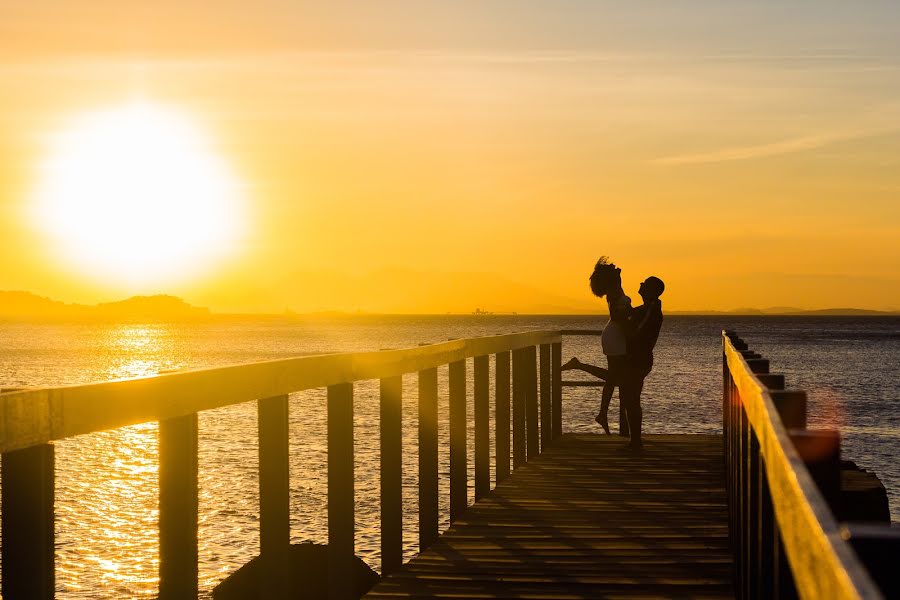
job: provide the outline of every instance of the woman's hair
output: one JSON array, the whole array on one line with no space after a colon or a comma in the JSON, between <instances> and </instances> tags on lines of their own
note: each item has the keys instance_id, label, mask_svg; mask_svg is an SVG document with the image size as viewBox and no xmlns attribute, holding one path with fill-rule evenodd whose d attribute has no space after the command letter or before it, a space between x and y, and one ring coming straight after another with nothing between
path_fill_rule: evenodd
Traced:
<instances>
[{"instance_id":1,"label":"woman's hair","mask_svg":"<svg viewBox=\"0 0 900 600\"><path fill-rule=\"evenodd\" d=\"M601 256L597 262L589 279L591 289L594 294L599 297L604 297L608 292L621 286L621 270L615 264L610 262L608 256Z\"/></svg>"}]
</instances>

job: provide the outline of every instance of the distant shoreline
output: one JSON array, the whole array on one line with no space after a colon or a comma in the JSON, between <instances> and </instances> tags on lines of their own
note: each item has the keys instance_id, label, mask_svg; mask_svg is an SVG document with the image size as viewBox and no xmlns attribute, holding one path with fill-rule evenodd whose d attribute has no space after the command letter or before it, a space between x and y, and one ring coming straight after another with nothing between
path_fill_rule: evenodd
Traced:
<instances>
[{"instance_id":1,"label":"distant shoreline","mask_svg":"<svg viewBox=\"0 0 900 600\"><path fill-rule=\"evenodd\" d=\"M0 321L113 321L124 322L237 320L244 319L287 320L384 316L408 317L447 316L481 319L504 319L512 317L559 316L603 316L602 311L544 312L454 312L432 313L337 311L328 310L304 312L296 312L288 309L281 313L239 313L215 312L208 308L194 306L180 298L168 295L137 296L114 302L100 303L95 305L69 304L23 291L0 291ZM777 317L782 316L805 317L877 317L900 316L900 312L853 308L804 309L793 307L772 307L763 309L741 308L727 311L715 310L667 310L666 315L673 316L731 317Z\"/></svg>"}]
</instances>

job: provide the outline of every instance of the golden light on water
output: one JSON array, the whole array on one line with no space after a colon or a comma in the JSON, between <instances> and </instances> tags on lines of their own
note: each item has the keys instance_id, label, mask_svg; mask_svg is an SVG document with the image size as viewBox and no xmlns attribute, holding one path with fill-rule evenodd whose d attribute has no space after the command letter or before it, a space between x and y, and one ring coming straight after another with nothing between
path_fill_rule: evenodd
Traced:
<instances>
[{"instance_id":1,"label":"golden light on water","mask_svg":"<svg viewBox=\"0 0 900 600\"><path fill-rule=\"evenodd\" d=\"M206 136L185 113L167 107L140 102L80 115L50 138L48 151L41 168L31 208L34 223L54 244L61 261L86 274L113 284L142 285L166 284L196 274L229 254L241 229L243 203L240 183L223 159L216 154Z\"/></svg>"}]
</instances>

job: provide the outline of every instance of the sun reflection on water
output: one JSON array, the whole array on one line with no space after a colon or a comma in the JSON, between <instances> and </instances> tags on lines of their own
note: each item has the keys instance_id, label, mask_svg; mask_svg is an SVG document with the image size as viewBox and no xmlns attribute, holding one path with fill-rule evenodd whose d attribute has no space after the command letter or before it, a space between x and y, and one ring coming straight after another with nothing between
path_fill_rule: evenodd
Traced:
<instances>
[{"instance_id":1,"label":"sun reflection on water","mask_svg":"<svg viewBox=\"0 0 900 600\"><path fill-rule=\"evenodd\" d=\"M116 379L151 376L167 370L177 369L181 366L174 357L173 348L174 344L171 338L171 329L161 324L126 325L112 327L108 333L108 342L105 346L111 355L107 373L109 378Z\"/></svg>"}]
</instances>

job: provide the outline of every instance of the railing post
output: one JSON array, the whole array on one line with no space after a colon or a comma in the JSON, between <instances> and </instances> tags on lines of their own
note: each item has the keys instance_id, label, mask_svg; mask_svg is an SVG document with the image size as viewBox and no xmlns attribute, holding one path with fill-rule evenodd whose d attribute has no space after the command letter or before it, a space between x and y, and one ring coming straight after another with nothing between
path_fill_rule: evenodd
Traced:
<instances>
[{"instance_id":1,"label":"railing post","mask_svg":"<svg viewBox=\"0 0 900 600\"><path fill-rule=\"evenodd\" d=\"M55 588L54 555L54 448L52 444L42 444L2 454L2 552L2 597L7 598L32 598L40 600L53 599Z\"/></svg>"},{"instance_id":2,"label":"railing post","mask_svg":"<svg viewBox=\"0 0 900 600\"><path fill-rule=\"evenodd\" d=\"M387 575L399 568L402 564L402 380L401 375L380 380L380 410L381 530L382 574Z\"/></svg>"},{"instance_id":3,"label":"railing post","mask_svg":"<svg viewBox=\"0 0 900 600\"><path fill-rule=\"evenodd\" d=\"M513 467L517 468L526 462L526 389L527 385L526 360L522 348L512 352L513 390L512 398L513 426Z\"/></svg>"},{"instance_id":4,"label":"railing post","mask_svg":"<svg viewBox=\"0 0 900 600\"><path fill-rule=\"evenodd\" d=\"M419 477L419 546L421 552L438 539L438 435L437 431L438 413L438 373L436 368L430 368L419 372L418 377L418 431L419 459L418 463Z\"/></svg>"},{"instance_id":5,"label":"railing post","mask_svg":"<svg viewBox=\"0 0 900 600\"><path fill-rule=\"evenodd\" d=\"M495 428L496 480L498 484L509 476L510 470L510 364L511 356L510 351L495 354Z\"/></svg>"},{"instance_id":6,"label":"railing post","mask_svg":"<svg viewBox=\"0 0 900 600\"><path fill-rule=\"evenodd\" d=\"M806 392L797 390L780 390L771 392L771 396L776 409L781 419L785 429L805 429L807 424L807 399Z\"/></svg>"},{"instance_id":7,"label":"railing post","mask_svg":"<svg viewBox=\"0 0 900 600\"><path fill-rule=\"evenodd\" d=\"M552 426L552 432L551 439L556 439L562 435L562 388L561 365L562 346L561 342L551 343L552 361L552 371L551 375L552 379L552 408L551 412Z\"/></svg>"},{"instance_id":8,"label":"railing post","mask_svg":"<svg viewBox=\"0 0 900 600\"><path fill-rule=\"evenodd\" d=\"M328 587L330 600L349 600L355 596L355 580L352 575L355 551L354 500L353 398L353 385L348 382L329 386L327 394L328 498Z\"/></svg>"},{"instance_id":9,"label":"railing post","mask_svg":"<svg viewBox=\"0 0 900 600\"><path fill-rule=\"evenodd\" d=\"M540 347L540 383L539 387L540 393L540 451L543 452L544 448L547 447L552 439L552 426L551 422L552 418L551 395L551 348L549 344L542 344Z\"/></svg>"},{"instance_id":10,"label":"railing post","mask_svg":"<svg viewBox=\"0 0 900 600\"><path fill-rule=\"evenodd\" d=\"M526 460L530 460L538 455L540 450L538 423L539 423L538 406L537 354L535 346L530 346L525 349L526 371L526 419L527 423L526 430Z\"/></svg>"},{"instance_id":11,"label":"railing post","mask_svg":"<svg viewBox=\"0 0 900 600\"><path fill-rule=\"evenodd\" d=\"M159 421L159 512L160 570L159 599L195 598L198 593L198 418L196 412L188 415Z\"/></svg>"},{"instance_id":12,"label":"railing post","mask_svg":"<svg viewBox=\"0 0 900 600\"><path fill-rule=\"evenodd\" d=\"M461 516L467 506L467 497L466 412L466 365L464 360L449 363L449 426L450 448L450 519L451 523Z\"/></svg>"},{"instance_id":13,"label":"railing post","mask_svg":"<svg viewBox=\"0 0 900 600\"><path fill-rule=\"evenodd\" d=\"M487 495L490 491L490 450L489 445L490 423L489 390L489 356L475 356L473 369L474 383L474 457L475 479L475 499L477 500Z\"/></svg>"},{"instance_id":14,"label":"railing post","mask_svg":"<svg viewBox=\"0 0 900 600\"><path fill-rule=\"evenodd\" d=\"M849 542L886 598L900 598L900 571L896 568L900 557L900 529L879 524L861 523L848 523L843 527L842 537Z\"/></svg>"},{"instance_id":15,"label":"railing post","mask_svg":"<svg viewBox=\"0 0 900 600\"><path fill-rule=\"evenodd\" d=\"M288 395L284 395L257 400L259 449L260 537L260 557L263 573L261 580L261 593L263 598L279 598L284 596L289 588L290 562L290 527L289 440Z\"/></svg>"},{"instance_id":16,"label":"railing post","mask_svg":"<svg viewBox=\"0 0 900 600\"><path fill-rule=\"evenodd\" d=\"M840 512L840 432L833 430L788 430L789 436L806 467L832 512L836 514Z\"/></svg>"}]
</instances>

